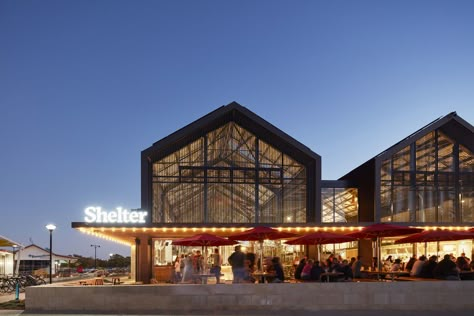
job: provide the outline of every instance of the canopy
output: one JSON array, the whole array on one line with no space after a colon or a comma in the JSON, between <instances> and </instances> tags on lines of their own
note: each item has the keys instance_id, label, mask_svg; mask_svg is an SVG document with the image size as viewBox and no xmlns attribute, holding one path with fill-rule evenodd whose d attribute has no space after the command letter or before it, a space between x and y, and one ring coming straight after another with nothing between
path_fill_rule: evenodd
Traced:
<instances>
[{"instance_id":1,"label":"canopy","mask_svg":"<svg viewBox=\"0 0 474 316\"><path fill-rule=\"evenodd\" d=\"M315 232L290 240L284 243L291 245L318 245L318 260L321 260L321 249L320 245L325 244L331 244L347 242L358 240L356 238L344 235L327 232Z\"/></svg>"},{"instance_id":2,"label":"canopy","mask_svg":"<svg viewBox=\"0 0 474 316\"><path fill-rule=\"evenodd\" d=\"M258 241L260 245L260 262L259 269L262 270L263 260L263 241L267 239L268 240L275 240L279 239L292 238L298 236L297 234L286 232L281 231L270 227L262 226L258 226L253 228L246 231L229 236L229 239L235 240L250 241Z\"/></svg>"},{"instance_id":3,"label":"canopy","mask_svg":"<svg viewBox=\"0 0 474 316\"><path fill-rule=\"evenodd\" d=\"M398 236L411 234L418 233L423 231L423 229L404 226L400 226L396 225L381 223L376 223L378 224L373 224L369 226L365 227L360 231L347 234L347 236L358 238L372 239L373 238Z\"/></svg>"},{"instance_id":4,"label":"canopy","mask_svg":"<svg viewBox=\"0 0 474 316\"><path fill-rule=\"evenodd\" d=\"M395 225L382 223L378 223L365 227L360 231L347 234L349 236L361 239L376 239L376 252L378 272L382 269L380 264L381 260L381 246L381 238L385 237L389 237L405 235L411 234L418 233L423 231L423 229Z\"/></svg>"},{"instance_id":5,"label":"canopy","mask_svg":"<svg viewBox=\"0 0 474 316\"><path fill-rule=\"evenodd\" d=\"M348 242L357 240L357 238L339 234L327 232L315 232L290 240L284 243L291 245L309 245L326 244L330 244Z\"/></svg>"},{"instance_id":6,"label":"canopy","mask_svg":"<svg viewBox=\"0 0 474 316\"><path fill-rule=\"evenodd\" d=\"M250 229L246 231L229 236L229 239L236 240L255 241L259 241L263 242L263 240L274 240L288 238L292 238L298 236L297 234L286 232L280 231L276 229L270 227L262 226L257 226L257 227Z\"/></svg>"},{"instance_id":7,"label":"canopy","mask_svg":"<svg viewBox=\"0 0 474 316\"><path fill-rule=\"evenodd\" d=\"M469 239L473 238L473 233L456 231L436 229L437 230L428 230L403 238L399 239L394 243L409 243L426 242L430 242L458 240Z\"/></svg>"},{"instance_id":8,"label":"canopy","mask_svg":"<svg viewBox=\"0 0 474 316\"><path fill-rule=\"evenodd\" d=\"M0 236L0 247L9 247L18 246L22 246L21 244L10 239L1 235Z\"/></svg>"},{"instance_id":9,"label":"canopy","mask_svg":"<svg viewBox=\"0 0 474 316\"><path fill-rule=\"evenodd\" d=\"M215 246L232 245L237 243L233 240L231 240L214 235L205 233L197 235L176 240L172 242L173 245L190 246L205 246L203 247L211 246Z\"/></svg>"}]
</instances>

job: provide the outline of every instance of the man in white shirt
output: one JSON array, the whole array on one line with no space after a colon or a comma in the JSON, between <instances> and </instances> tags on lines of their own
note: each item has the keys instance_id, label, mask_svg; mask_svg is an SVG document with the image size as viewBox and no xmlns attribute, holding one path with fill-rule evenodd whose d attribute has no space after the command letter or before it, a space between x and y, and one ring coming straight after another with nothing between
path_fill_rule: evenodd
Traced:
<instances>
[{"instance_id":1,"label":"man in white shirt","mask_svg":"<svg viewBox=\"0 0 474 316\"><path fill-rule=\"evenodd\" d=\"M423 255L419 257L419 258L414 264L410 272L410 276L419 276L420 273L424 263L425 263L426 259L426 256Z\"/></svg>"}]
</instances>

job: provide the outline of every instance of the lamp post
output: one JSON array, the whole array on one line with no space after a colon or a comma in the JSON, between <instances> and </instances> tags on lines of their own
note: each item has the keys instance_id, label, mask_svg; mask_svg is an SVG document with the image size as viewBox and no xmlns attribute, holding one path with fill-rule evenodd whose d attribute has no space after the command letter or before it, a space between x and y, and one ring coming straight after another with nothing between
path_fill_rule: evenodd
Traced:
<instances>
[{"instance_id":1,"label":"lamp post","mask_svg":"<svg viewBox=\"0 0 474 316\"><path fill-rule=\"evenodd\" d=\"M49 283L52 284L52 246L52 234L56 227L54 224L48 224L47 226L46 224L46 229L48 229L50 233L50 240L49 255L50 259L49 272Z\"/></svg>"},{"instance_id":2,"label":"lamp post","mask_svg":"<svg viewBox=\"0 0 474 316\"><path fill-rule=\"evenodd\" d=\"M100 248L100 245L92 244L91 243L91 247L94 247L95 251L94 252L94 269L97 269L97 257L96 252L97 254L97 248Z\"/></svg>"},{"instance_id":3,"label":"lamp post","mask_svg":"<svg viewBox=\"0 0 474 316\"><path fill-rule=\"evenodd\" d=\"M112 262L111 261L114 255L115 254L111 253L109 255L109 259L108 263L109 269L112 268L111 264Z\"/></svg>"},{"instance_id":4,"label":"lamp post","mask_svg":"<svg viewBox=\"0 0 474 316\"><path fill-rule=\"evenodd\" d=\"M16 260L16 255L17 249L19 246L15 244L13 246L12 244L13 254L13 276L15 276L17 268L17 261L19 260Z\"/></svg>"}]
</instances>

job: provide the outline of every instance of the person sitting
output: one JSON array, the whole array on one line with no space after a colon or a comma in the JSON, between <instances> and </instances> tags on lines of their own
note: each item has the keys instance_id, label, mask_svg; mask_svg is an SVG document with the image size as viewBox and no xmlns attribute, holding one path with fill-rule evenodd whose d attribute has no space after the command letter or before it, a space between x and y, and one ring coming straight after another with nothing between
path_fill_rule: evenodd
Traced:
<instances>
[{"instance_id":1,"label":"person sitting","mask_svg":"<svg viewBox=\"0 0 474 316\"><path fill-rule=\"evenodd\" d=\"M307 257L303 257L299 262L295 270L295 275L294 275L297 280L301 279L301 274L304 267L306 263L307 259Z\"/></svg>"},{"instance_id":2,"label":"person sitting","mask_svg":"<svg viewBox=\"0 0 474 316\"><path fill-rule=\"evenodd\" d=\"M456 265L460 271L470 271L470 267L468 262L466 258L462 256L459 256L456 261Z\"/></svg>"},{"instance_id":3,"label":"person sitting","mask_svg":"<svg viewBox=\"0 0 474 316\"><path fill-rule=\"evenodd\" d=\"M413 255L409 260L406 265L405 268L407 272L410 272L413 267L413 266L416 261L416 255Z\"/></svg>"},{"instance_id":4,"label":"person sitting","mask_svg":"<svg viewBox=\"0 0 474 316\"><path fill-rule=\"evenodd\" d=\"M339 270L341 269L341 265L338 261L338 259L334 257L332 261L332 263L329 267L329 272L340 272Z\"/></svg>"},{"instance_id":5,"label":"person sitting","mask_svg":"<svg viewBox=\"0 0 474 316\"><path fill-rule=\"evenodd\" d=\"M273 257L271 261L272 261L273 269L275 274L275 278L272 281L272 283L283 283L285 278L284 279L284 274L283 267L280 261L280 258L278 257Z\"/></svg>"},{"instance_id":6,"label":"person sitting","mask_svg":"<svg viewBox=\"0 0 474 316\"><path fill-rule=\"evenodd\" d=\"M313 260L311 259L309 259L305 265L301 273L301 279L304 280L310 280L311 278L311 271L313 267Z\"/></svg>"},{"instance_id":7,"label":"person sitting","mask_svg":"<svg viewBox=\"0 0 474 316\"><path fill-rule=\"evenodd\" d=\"M397 258L394 262L391 267L390 272L397 272L402 270L401 263L401 259L399 259Z\"/></svg>"},{"instance_id":8,"label":"person sitting","mask_svg":"<svg viewBox=\"0 0 474 316\"><path fill-rule=\"evenodd\" d=\"M353 276L352 270L347 260L343 260L338 269L337 268L337 272L339 272L343 273L343 277L342 279L346 281L351 280L352 280Z\"/></svg>"},{"instance_id":9,"label":"person sitting","mask_svg":"<svg viewBox=\"0 0 474 316\"><path fill-rule=\"evenodd\" d=\"M460 280L458 267L457 268L455 263L451 260L451 255L447 254L448 255L445 255L443 260L440 261L435 268L433 272L435 278L439 279L448 280Z\"/></svg>"},{"instance_id":10,"label":"person sitting","mask_svg":"<svg viewBox=\"0 0 474 316\"><path fill-rule=\"evenodd\" d=\"M434 278L434 276L433 272L437 264L437 256L432 255L423 265L419 276L419 277L424 278Z\"/></svg>"},{"instance_id":11,"label":"person sitting","mask_svg":"<svg viewBox=\"0 0 474 316\"><path fill-rule=\"evenodd\" d=\"M314 281L320 281L321 275L324 271L324 270L319 261L315 261L312 266L312 268L310 274L310 279Z\"/></svg>"},{"instance_id":12,"label":"person sitting","mask_svg":"<svg viewBox=\"0 0 474 316\"><path fill-rule=\"evenodd\" d=\"M419 257L419 258L414 264L410 272L410 276L414 276L415 277L419 276L420 273L423 265L426 259L426 256L423 255Z\"/></svg>"},{"instance_id":13,"label":"person sitting","mask_svg":"<svg viewBox=\"0 0 474 316\"><path fill-rule=\"evenodd\" d=\"M383 270L386 271L391 271L391 267L393 263L393 260L391 255L390 254L384 262L383 265Z\"/></svg>"}]
</instances>

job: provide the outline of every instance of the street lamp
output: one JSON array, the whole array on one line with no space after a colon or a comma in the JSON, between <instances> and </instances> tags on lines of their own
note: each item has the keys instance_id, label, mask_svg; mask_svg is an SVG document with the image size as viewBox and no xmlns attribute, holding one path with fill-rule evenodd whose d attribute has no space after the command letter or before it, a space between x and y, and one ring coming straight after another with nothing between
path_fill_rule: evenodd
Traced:
<instances>
[{"instance_id":1,"label":"street lamp","mask_svg":"<svg viewBox=\"0 0 474 316\"><path fill-rule=\"evenodd\" d=\"M50 258L49 273L49 283L52 284L52 246L52 234L56 227L54 224L48 224L47 226L46 224L46 229L48 229L50 233L50 241L49 254Z\"/></svg>"},{"instance_id":2,"label":"street lamp","mask_svg":"<svg viewBox=\"0 0 474 316\"><path fill-rule=\"evenodd\" d=\"M13 246L12 244L13 254L13 276L15 276L17 268L17 263L18 259L17 261L15 257L17 250L18 247L19 249L19 246L15 244Z\"/></svg>"},{"instance_id":3,"label":"street lamp","mask_svg":"<svg viewBox=\"0 0 474 316\"><path fill-rule=\"evenodd\" d=\"M97 254L97 248L100 248L100 245L90 244L92 245L90 246L95 248L94 255L94 269L97 269L97 257L96 252Z\"/></svg>"}]
</instances>

